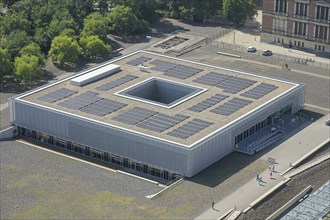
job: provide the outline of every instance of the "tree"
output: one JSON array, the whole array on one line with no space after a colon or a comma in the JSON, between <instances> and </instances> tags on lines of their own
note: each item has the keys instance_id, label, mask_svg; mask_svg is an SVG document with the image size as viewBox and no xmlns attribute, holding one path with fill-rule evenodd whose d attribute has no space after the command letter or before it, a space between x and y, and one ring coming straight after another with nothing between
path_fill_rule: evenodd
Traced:
<instances>
[{"instance_id":1,"label":"tree","mask_svg":"<svg viewBox=\"0 0 330 220\"><path fill-rule=\"evenodd\" d=\"M31 22L30 22L25 14L21 12L22 13L7 14L1 19L1 23L2 31L4 35L8 35L13 31L17 30L24 31L27 33L30 33L31 31Z\"/></svg>"},{"instance_id":2,"label":"tree","mask_svg":"<svg viewBox=\"0 0 330 220\"><path fill-rule=\"evenodd\" d=\"M30 43L30 44L22 48L19 53L21 56L26 55L32 56L36 56L38 59L38 63L39 65L43 63L44 57L41 51L41 49L39 45L35 43Z\"/></svg>"},{"instance_id":3,"label":"tree","mask_svg":"<svg viewBox=\"0 0 330 220\"><path fill-rule=\"evenodd\" d=\"M13 65L11 61L11 58L8 52L8 49L2 48L0 48L0 80L1 80L7 75L11 75L13 71Z\"/></svg>"},{"instance_id":4,"label":"tree","mask_svg":"<svg viewBox=\"0 0 330 220\"><path fill-rule=\"evenodd\" d=\"M137 16L137 18L141 20L145 20L149 22L155 21L158 17L158 15L156 11L160 5L160 1L154 0L109 0L110 4L115 5L122 5L131 8L133 13Z\"/></svg>"},{"instance_id":5,"label":"tree","mask_svg":"<svg viewBox=\"0 0 330 220\"><path fill-rule=\"evenodd\" d=\"M256 16L257 12L256 7L253 0L223 0L223 12L227 20L233 22L238 25L244 23L247 19L248 18L252 19L255 14Z\"/></svg>"},{"instance_id":6,"label":"tree","mask_svg":"<svg viewBox=\"0 0 330 220\"><path fill-rule=\"evenodd\" d=\"M67 28L65 29L59 34L63 36L67 36L74 39L77 39L76 31L70 28Z\"/></svg>"},{"instance_id":7,"label":"tree","mask_svg":"<svg viewBox=\"0 0 330 220\"><path fill-rule=\"evenodd\" d=\"M182 0L165 0L167 8L170 12L170 16L176 18L184 18L182 19L192 18L194 22L195 21L200 22L204 21L204 19L214 14L220 9L222 4L222 0L202 0L204 1L196 0L188 0L190 1Z\"/></svg>"},{"instance_id":8,"label":"tree","mask_svg":"<svg viewBox=\"0 0 330 220\"><path fill-rule=\"evenodd\" d=\"M77 41L72 38L65 36L57 36L52 40L51 47L49 54L54 61L55 59L58 63L59 61L60 66L63 66L65 62L76 63L78 60L78 58L81 53L81 49L78 44Z\"/></svg>"},{"instance_id":9,"label":"tree","mask_svg":"<svg viewBox=\"0 0 330 220\"><path fill-rule=\"evenodd\" d=\"M30 37L27 35L25 31L22 31L16 30L12 32L9 35L1 39L0 46L0 47L7 48L9 53L13 59L14 58L18 55L18 54L21 49L25 46L29 44L31 41Z\"/></svg>"},{"instance_id":10,"label":"tree","mask_svg":"<svg viewBox=\"0 0 330 220\"><path fill-rule=\"evenodd\" d=\"M81 46L83 52L85 56L89 57L102 56L106 54L111 52L111 47L103 42L98 36L94 35L90 36L81 38L79 42Z\"/></svg>"},{"instance_id":11,"label":"tree","mask_svg":"<svg viewBox=\"0 0 330 220\"><path fill-rule=\"evenodd\" d=\"M15 64L14 62L15 70L15 77L19 80L25 82L30 81L33 77L42 75L43 71L41 69L38 64L38 57L31 55L23 55L19 57L16 57L15 60Z\"/></svg>"},{"instance_id":12,"label":"tree","mask_svg":"<svg viewBox=\"0 0 330 220\"><path fill-rule=\"evenodd\" d=\"M126 35L131 35L137 33L146 31L148 27L148 23L146 21L140 20L134 15L131 8L120 5L118 5L113 8L111 12L109 13L108 18L110 24L111 30L118 34L128 36Z\"/></svg>"},{"instance_id":13,"label":"tree","mask_svg":"<svg viewBox=\"0 0 330 220\"><path fill-rule=\"evenodd\" d=\"M51 39L48 34L47 29L48 28L36 28L35 31L33 38L34 42L36 42L41 48L43 52L47 52L50 49Z\"/></svg>"},{"instance_id":14,"label":"tree","mask_svg":"<svg viewBox=\"0 0 330 220\"><path fill-rule=\"evenodd\" d=\"M106 41L108 28L107 24L107 20L103 15L98 12L95 12L91 14L84 19L84 27L82 33L81 32L82 37L93 36L91 35L96 35L101 39Z\"/></svg>"}]
</instances>

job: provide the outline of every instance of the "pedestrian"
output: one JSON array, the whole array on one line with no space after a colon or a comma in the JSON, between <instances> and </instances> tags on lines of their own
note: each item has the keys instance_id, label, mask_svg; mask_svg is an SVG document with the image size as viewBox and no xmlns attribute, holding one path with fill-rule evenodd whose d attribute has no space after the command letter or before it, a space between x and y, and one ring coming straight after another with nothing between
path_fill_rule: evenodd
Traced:
<instances>
[{"instance_id":1,"label":"pedestrian","mask_svg":"<svg viewBox=\"0 0 330 220\"><path fill-rule=\"evenodd\" d=\"M257 172L257 175L256 180L259 181L259 174Z\"/></svg>"},{"instance_id":2,"label":"pedestrian","mask_svg":"<svg viewBox=\"0 0 330 220\"><path fill-rule=\"evenodd\" d=\"M272 171L270 171L270 179L272 179Z\"/></svg>"},{"instance_id":3,"label":"pedestrian","mask_svg":"<svg viewBox=\"0 0 330 220\"><path fill-rule=\"evenodd\" d=\"M275 164L273 164L272 168L272 172L276 171L275 170Z\"/></svg>"},{"instance_id":4,"label":"pedestrian","mask_svg":"<svg viewBox=\"0 0 330 220\"><path fill-rule=\"evenodd\" d=\"M285 67L287 70L288 68L288 64L286 62Z\"/></svg>"},{"instance_id":5,"label":"pedestrian","mask_svg":"<svg viewBox=\"0 0 330 220\"><path fill-rule=\"evenodd\" d=\"M212 208L214 211L214 202L212 200Z\"/></svg>"},{"instance_id":6,"label":"pedestrian","mask_svg":"<svg viewBox=\"0 0 330 220\"><path fill-rule=\"evenodd\" d=\"M268 167L269 169L269 171L271 171L272 165L270 163Z\"/></svg>"}]
</instances>

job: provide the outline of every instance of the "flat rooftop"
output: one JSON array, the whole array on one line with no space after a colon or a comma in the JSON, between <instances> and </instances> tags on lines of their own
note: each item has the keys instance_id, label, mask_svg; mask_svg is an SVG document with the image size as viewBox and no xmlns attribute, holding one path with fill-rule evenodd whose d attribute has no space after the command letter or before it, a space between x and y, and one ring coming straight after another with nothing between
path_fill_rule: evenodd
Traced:
<instances>
[{"instance_id":1,"label":"flat rooftop","mask_svg":"<svg viewBox=\"0 0 330 220\"><path fill-rule=\"evenodd\" d=\"M296 87L298 84L213 66L166 56L144 51L139 51L103 64L95 68L86 70L75 75L42 87L19 97L23 100L69 114L92 120L115 127L177 144L186 147L190 147L249 113ZM99 69L105 70L106 66L113 67L113 64L119 65L120 69L101 78L97 78L82 86L70 83L72 79L85 74L92 75L93 70L97 73Z\"/></svg>"}]
</instances>

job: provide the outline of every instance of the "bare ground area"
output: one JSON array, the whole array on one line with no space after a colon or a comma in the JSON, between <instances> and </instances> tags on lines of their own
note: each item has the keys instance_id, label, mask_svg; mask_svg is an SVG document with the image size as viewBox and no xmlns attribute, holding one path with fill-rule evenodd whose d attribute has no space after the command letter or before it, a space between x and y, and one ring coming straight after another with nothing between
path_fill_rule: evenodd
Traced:
<instances>
[{"instance_id":1,"label":"bare ground area","mask_svg":"<svg viewBox=\"0 0 330 220\"><path fill-rule=\"evenodd\" d=\"M247 181L254 177L255 173L264 170L268 164L264 161L238 153L233 153L194 177L186 179L181 183L153 201L144 197L160 191L163 187L134 178L105 170L67 158L22 144L15 141L1 142L0 152L1 156L0 182L1 196L0 209L1 219L22 218L38 219L49 218L66 219L70 218L89 219L93 218L108 219L190 219L202 212L210 205L211 199L218 201L232 192Z\"/></svg>"}]
</instances>

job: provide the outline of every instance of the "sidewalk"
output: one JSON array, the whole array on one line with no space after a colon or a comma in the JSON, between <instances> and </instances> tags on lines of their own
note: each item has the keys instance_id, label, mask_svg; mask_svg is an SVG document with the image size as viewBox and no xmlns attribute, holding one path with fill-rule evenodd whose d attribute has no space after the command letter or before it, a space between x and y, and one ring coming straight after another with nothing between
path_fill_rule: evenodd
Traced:
<instances>
[{"instance_id":1,"label":"sidewalk","mask_svg":"<svg viewBox=\"0 0 330 220\"><path fill-rule=\"evenodd\" d=\"M289 139L279 145L275 148L264 155L259 159L268 160L268 156L276 160L275 171L271 180L270 178L268 169L258 175L262 176L263 181L260 185L256 179L252 179L233 193L225 198L214 205L214 211L211 207L195 219L217 219L233 208L242 212L251 206L249 205L276 185L287 179L283 177L279 175L289 168L289 164L293 163L303 157L326 140L329 139L330 128L324 124L330 118L330 113L321 118L293 136Z\"/></svg>"}]
</instances>

